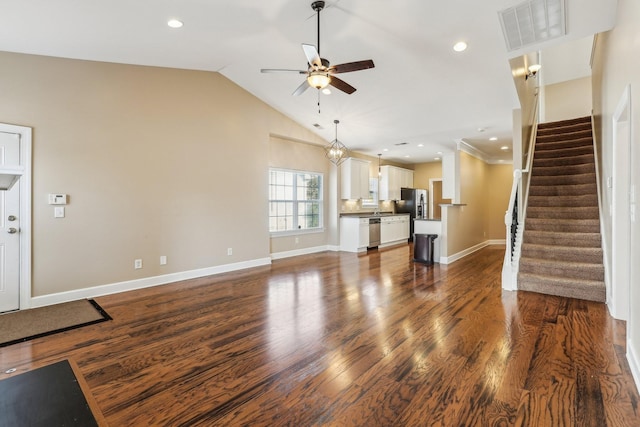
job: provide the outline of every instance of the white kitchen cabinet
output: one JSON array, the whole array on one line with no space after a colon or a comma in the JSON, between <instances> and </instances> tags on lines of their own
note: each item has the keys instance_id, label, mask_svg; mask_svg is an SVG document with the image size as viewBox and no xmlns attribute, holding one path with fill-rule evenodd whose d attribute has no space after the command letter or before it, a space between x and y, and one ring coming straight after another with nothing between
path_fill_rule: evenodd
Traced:
<instances>
[{"instance_id":1,"label":"white kitchen cabinet","mask_svg":"<svg viewBox=\"0 0 640 427\"><path fill-rule=\"evenodd\" d=\"M341 199L367 199L370 197L369 190L369 176L370 162L365 160L354 158L347 158L341 165Z\"/></svg>"},{"instance_id":2,"label":"white kitchen cabinet","mask_svg":"<svg viewBox=\"0 0 640 427\"><path fill-rule=\"evenodd\" d=\"M401 200L401 188L413 188L413 171L388 165L386 165L381 167L380 184L380 200Z\"/></svg>"},{"instance_id":3,"label":"white kitchen cabinet","mask_svg":"<svg viewBox=\"0 0 640 427\"><path fill-rule=\"evenodd\" d=\"M381 218L381 246L387 246L400 243L407 243L409 236L409 223L410 219L409 215L394 215Z\"/></svg>"},{"instance_id":4,"label":"white kitchen cabinet","mask_svg":"<svg viewBox=\"0 0 640 427\"><path fill-rule=\"evenodd\" d=\"M369 243L369 219L355 216L346 216L340 218L340 250L350 252L359 252L366 251Z\"/></svg>"}]
</instances>

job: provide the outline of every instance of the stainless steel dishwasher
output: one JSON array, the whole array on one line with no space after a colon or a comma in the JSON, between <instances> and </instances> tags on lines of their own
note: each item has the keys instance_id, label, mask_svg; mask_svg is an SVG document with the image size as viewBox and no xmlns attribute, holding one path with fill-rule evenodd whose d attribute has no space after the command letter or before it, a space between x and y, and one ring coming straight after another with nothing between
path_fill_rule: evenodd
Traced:
<instances>
[{"instance_id":1,"label":"stainless steel dishwasher","mask_svg":"<svg viewBox=\"0 0 640 427\"><path fill-rule=\"evenodd\" d=\"M380 244L380 236L381 218L369 218L369 243L368 247L378 247Z\"/></svg>"}]
</instances>

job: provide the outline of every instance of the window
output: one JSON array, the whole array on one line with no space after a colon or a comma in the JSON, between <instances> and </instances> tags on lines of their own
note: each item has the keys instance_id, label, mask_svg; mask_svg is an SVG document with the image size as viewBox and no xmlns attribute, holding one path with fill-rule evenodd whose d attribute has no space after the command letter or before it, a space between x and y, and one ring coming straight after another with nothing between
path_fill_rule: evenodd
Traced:
<instances>
[{"instance_id":1,"label":"window","mask_svg":"<svg viewBox=\"0 0 640 427\"><path fill-rule=\"evenodd\" d=\"M323 185L323 178L322 174L307 172L276 169L270 169L269 174L269 231L273 233L301 230L317 230L323 228L322 217L323 207L322 203Z\"/></svg>"}]
</instances>

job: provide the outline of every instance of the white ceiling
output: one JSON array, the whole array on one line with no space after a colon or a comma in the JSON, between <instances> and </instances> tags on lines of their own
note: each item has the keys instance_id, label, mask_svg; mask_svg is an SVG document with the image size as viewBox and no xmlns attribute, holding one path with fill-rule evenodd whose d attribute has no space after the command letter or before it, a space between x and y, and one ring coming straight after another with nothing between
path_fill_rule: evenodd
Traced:
<instances>
[{"instance_id":1,"label":"white ceiling","mask_svg":"<svg viewBox=\"0 0 640 427\"><path fill-rule=\"evenodd\" d=\"M375 69L339 75L358 90L350 96L334 89L331 95L320 95L312 88L296 98L290 95L302 81L303 76L295 74L261 74L260 68L307 69L301 43L316 44L316 19L309 0L56 0L0 0L0 50L110 62L217 71L273 107L329 141L335 138L334 118L340 120L337 137L351 149L372 155L383 152L383 158L408 163L432 161L439 151L454 150L457 140L465 139L492 159L510 158L512 153L500 151L499 146L511 143L512 110L519 107L508 59L525 52L507 53L497 12L522 0L461 0L436 2L421 0L380 1L372 0L329 0L321 16L321 54L333 64L369 59L374 61ZM567 43L611 28L615 19L616 0L566 0L567 36L527 50L542 50L543 71L553 69L551 58L569 58L554 51L546 64L544 49L560 49ZM561 79L582 78L583 68L564 65ZM470 47L463 53L453 52L452 45L460 40L466 41ZM184 28L172 29L165 24L170 17L184 21ZM493 135L498 141L488 142Z\"/></svg>"}]
</instances>

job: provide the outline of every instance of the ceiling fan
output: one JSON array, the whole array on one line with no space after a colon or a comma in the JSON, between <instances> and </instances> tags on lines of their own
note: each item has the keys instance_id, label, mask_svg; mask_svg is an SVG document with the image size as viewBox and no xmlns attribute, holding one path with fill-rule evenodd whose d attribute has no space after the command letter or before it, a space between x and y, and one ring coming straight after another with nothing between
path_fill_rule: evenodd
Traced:
<instances>
[{"instance_id":1,"label":"ceiling fan","mask_svg":"<svg viewBox=\"0 0 640 427\"><path fill-rule=\"evenodd\" d=\"M296 96L302 94L307 88L312 87L318 89L322 89L330 85L348 94L354 93L357 89L334 75L336 74L350 72L374 68L374 64L372 60L365 60L335 65L331 66L328 60L320 57L320 12L324 9L325 1L314 1L311 5L312 9L317 12L317 47L309 44L302 44L302 48L307 59L308 65L308 70L272 69L261 69L261 73L284 72L289 72L308 75L307 77L297 89L292 94Z\"/></svg>"}]
</instances>

